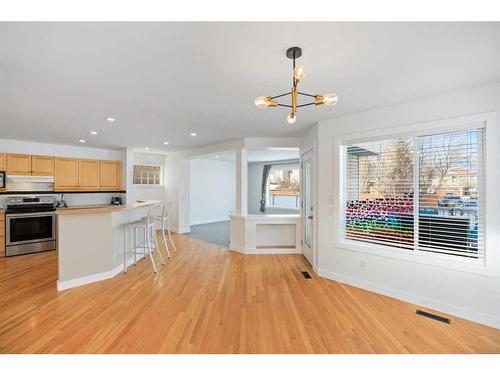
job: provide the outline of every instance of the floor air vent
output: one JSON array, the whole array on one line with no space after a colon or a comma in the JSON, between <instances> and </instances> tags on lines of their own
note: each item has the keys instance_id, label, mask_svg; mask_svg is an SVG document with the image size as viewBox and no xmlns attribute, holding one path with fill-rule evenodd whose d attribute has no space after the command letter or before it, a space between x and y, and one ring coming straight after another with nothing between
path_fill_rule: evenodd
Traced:
<instances>
[{"instance_id":1,"label":"floor air vent","mask_svg":"<svg viewBox=\"0 0 500 375\"><path fill-rule=\"evenodd\" d=\"M312 278L308 271L303 271L301 272L304 278L307 279L312 279Z\"/></svg>"},{"instance_id":2,"label":"floor air vent","mask_svg":"<svg viewBox=\"0 0 500 375\"><path fill-rule=\"evenodd\" d=\"M450 324L450 319L434 314L420 310L417 309L416 312L417 315L419 315L435 320L439 321L443 323Z\"/></svg>"}]
</instances>

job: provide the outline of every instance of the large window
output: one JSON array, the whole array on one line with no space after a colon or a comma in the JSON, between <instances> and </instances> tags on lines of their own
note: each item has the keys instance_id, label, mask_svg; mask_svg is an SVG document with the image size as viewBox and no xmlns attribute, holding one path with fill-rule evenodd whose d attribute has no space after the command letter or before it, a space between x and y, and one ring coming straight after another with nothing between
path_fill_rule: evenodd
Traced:
<instances>
[{"instance_id":1,"label":"large window","mask_svg":"<svg viewBox=\"0 0 500 375\"><path fill-rule=\"evenodd\" d=\"M468 258L482 258L484 254L484 221L482 195L483 129L470 130L413 137L405 137L343 145L345 159L344 222L344 236L346 240L383 245L403 249L445 254Z\"/></svg>"},{"instance_id":2,"label":"large window","mask_svg":"<svg viewBox=\"0 0 500 375\"><path fill-rule=\"evenodd\" d=\"M267 181L267 197L266 201L268 207L282 208L287 209L299 209L300 197L300 189L299 185L300 181L299 176L299 164L276 165L272 165L269 174Z\"/></svg>"},{"instance_id":3,"label":"large window","mask_svg":"<svg viewBox=\"0 0 500 375\"><path fill-rule=\"evenodd\" d=\"M141 165L135 164L133 171L133 183L137 185L150 185L157 186L161 185L161 166L155 165Z\"/></svg>"}]
</instances>

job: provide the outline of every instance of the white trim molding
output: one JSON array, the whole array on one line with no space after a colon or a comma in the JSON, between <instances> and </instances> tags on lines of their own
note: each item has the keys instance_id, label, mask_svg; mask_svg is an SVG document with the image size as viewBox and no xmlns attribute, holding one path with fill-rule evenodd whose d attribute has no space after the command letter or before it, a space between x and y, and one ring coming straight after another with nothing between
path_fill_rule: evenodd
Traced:
<instances>
[{"instance_id":1,"label":"white trim molding","mask_svg":"<svg viewBox=\"0 0 500 375\"><path fill-rule=\"evenodd\" d=\"M250 248L252 247L245 248L234 244L230 244L229 250L243 254L249 255L262 254L300 254L303 252L295 247L285 248L275 248L271 247L267 248Z\"/></svg>"},{"instance_id":2,"label":"white trim molding","mask_svg":"<svg viewBox=\"0 0 500 375\"><path fill-rule=\"evenodd\" d=\"M61 282L57 279L57 291L62 291L68 289L74 288L80 286L97 282L112 278L121 272L123 272L123 262L117 266L112 269L112 270L100 273L77 278ZM127 260L127 268L134 263L133 257ZM137 261L142 259L146 256L142 254L138 254Z\"/></svg>"}]
</instances>

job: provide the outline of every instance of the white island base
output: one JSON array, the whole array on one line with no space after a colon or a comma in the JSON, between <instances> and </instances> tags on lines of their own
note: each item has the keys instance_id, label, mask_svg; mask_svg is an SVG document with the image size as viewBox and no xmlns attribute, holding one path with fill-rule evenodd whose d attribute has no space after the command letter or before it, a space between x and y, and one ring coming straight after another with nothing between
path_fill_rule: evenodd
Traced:
<instances>
[{"instance_id":1,"label":"white island base","mask_svg":"<svg viewBox=\"0 0 500 375\"><path fill-rule=\"evenodd\" d=\"M230 216L230 250L246 254L293 254L302 253L300 242L300 234L301 222L299 214L250 214L245 216L233 215Z\"/></svg>"},{"instance_id":2,"label":"white island base","mask_svg":"<svg viewBox=\"0 0 500 375\"><path fill-rule=\"evenodd\" d=\"M119 206L95 206L63 208L56 211L57 221L58 282L57 289L62 290L111 278L123 271L124 231L123 224L145 217L150 207L161 203L156 201L148 201L131 205ZM131 252L127 260L128 266L134 261Z\"/></svg>"}]
</instances>

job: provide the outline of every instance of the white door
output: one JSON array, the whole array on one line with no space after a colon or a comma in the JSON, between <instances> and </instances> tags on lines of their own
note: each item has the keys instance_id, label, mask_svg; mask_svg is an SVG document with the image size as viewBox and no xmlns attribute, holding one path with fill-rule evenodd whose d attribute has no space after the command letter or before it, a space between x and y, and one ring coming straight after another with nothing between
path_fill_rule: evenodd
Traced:
<instances>
[{"instance_id":1,"label":"white door","mask_svg":"<svg viewBox=\"0 0 500 375\"><path fill-rule=\"evenodd\" d=\"M304 256L312 266L313 262L314 252L313 233L313 188L314 190L313 182L313 166L312 151L309 151L302 155L302 250Z\"/></svg>"}]
</instances>

